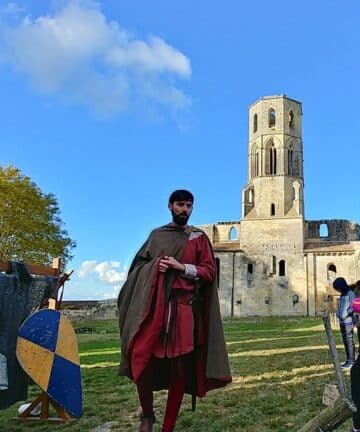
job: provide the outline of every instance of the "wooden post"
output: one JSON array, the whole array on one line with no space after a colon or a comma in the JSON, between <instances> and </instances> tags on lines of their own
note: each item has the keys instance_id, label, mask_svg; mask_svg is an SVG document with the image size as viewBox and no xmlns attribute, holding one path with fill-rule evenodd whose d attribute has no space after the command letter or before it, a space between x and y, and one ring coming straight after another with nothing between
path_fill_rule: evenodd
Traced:
<instances>
[{"instance_id":1,"label":"wooden post","mask_svg":"<svg viewBox=\"0 0 360 432\"><path fill-rule=\"evenodd\" d=\"M60 257L57 257L53 259L52 268L56 269L58 273L59 276L60 273L61 261Z\"/></svg>"},{"instance_id":2,"label":"wooden post","mask_svg":"<svg viewBox=\"0 0 360 432\"><path fill-rule=\"evenodd\" d=\"M322 318L327 336L331 356L334 367L339 391L342 396L345 397L347 396L347 391L339 360L334 337L331 326L330 319L328 314L324 314Z\"/></svg>"}]
</instances>

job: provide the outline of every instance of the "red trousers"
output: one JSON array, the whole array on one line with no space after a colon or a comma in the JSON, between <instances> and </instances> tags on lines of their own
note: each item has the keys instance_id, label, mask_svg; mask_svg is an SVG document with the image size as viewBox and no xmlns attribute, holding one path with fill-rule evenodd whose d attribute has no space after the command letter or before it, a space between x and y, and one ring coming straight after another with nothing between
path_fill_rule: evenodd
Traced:
<instances>
[{"instance_id":1,"label":"red trousers","mask_svg":"<svg viewBox=\"0 0 360 432\"><path fill-rule=\"evenodd\" d=\"M174 430L178 413L179 412L185 390L185 386L189 362L189 356L187 355L172 358L171 360L168 395L165 415L162 428L162 432L171 432ZM153 415L153 395L152 386L154 371L150 364L144 371L137 383L137 389L140 403L144 417Z\"/></svg>"}]
</instances>

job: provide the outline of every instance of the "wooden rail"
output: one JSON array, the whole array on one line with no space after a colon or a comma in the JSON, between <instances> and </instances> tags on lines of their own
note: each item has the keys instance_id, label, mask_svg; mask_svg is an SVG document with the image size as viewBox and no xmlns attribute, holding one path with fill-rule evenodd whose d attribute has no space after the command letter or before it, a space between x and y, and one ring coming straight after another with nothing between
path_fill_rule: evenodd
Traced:
<instances>
[{"instance_id":1,"label":"wooden rail","mask_svg":"<svg viewBox=\"0 0 360 432\"><path fill-rule=\"evenodd\" d=\"M60 274L60 258L54 258L52 266L48 266L44 265L27 263L27 267L31 275L32 274L38 275L59 276ZM2 272L11 273L11 269L10 262L8 261L0 261L0 272Z\"/></svg>"}]
</instances>

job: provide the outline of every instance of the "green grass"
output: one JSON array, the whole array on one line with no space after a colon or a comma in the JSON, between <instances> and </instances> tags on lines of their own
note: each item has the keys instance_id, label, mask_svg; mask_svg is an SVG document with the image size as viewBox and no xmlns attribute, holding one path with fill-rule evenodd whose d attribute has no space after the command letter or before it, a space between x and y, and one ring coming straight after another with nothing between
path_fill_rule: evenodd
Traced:
<instances>
[{"instance_id":1,"label":"green grass","mask_svg":"<svg viewBox=\"0 0 360 432\"><path fill-rule=\"evenodd\" d=\"M321 318L254 318L229 320L224 323L233 378L233 383L223 389L210 392L204 399L198 400L196 413L191 412L189 395L185 397L175 430L183 432L258 432L275 432L296 431L324 408L321 401L325 384L336 382ZM84 408L84 416L80 419L66 424L30 423L20 423L12 419L15 415L20 402L8 409L0 411L0 431L47 431L58 430L87 432L107 422L114 422L111 432L137 431L139 412L137 397L134 385L128 379L116 376L119 357L119 342L116 321L104 321L93 323L74 323L74 327L95 326L96 333L78 335L82 369ZM166 391L156 393L155 409L158 419L153 431L159 432L166 399ZM335 331L340 360L344 358L339 333ZM29 394L29 401L39 394L38 388L32 385ZM337 430L343 432L351 430L349 420Z\"/></svg>"}]
</instances>

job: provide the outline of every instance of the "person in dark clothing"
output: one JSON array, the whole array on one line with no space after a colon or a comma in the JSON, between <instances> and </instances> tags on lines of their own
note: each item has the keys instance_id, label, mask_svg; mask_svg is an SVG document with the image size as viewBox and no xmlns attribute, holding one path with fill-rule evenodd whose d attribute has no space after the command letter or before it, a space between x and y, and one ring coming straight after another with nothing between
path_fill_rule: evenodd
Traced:
<instances>
[{"instance_id":1,"label":"person in dark clothing","mask_svg":"<svg viewBox=\"0 0 360 432\"><path fill-rule=\"evenodd\" d=\"M358 411L353 414L353 427L352 432L360 432L360 361L359 356L355 363L352 367L350 372L351 384L351 396L354 403Z\"/></svg>"},{"instance_id":2,"label":"person in dark clothing","mask_svg":"<svg viewBox=\"0 0 360 432\"><path fill-rule=\"evenodd\" d=\"M340 328L346 356L346 361L342 365L343 370L350 370L355 361L355 349L353 333L355 322L354 313L352 309L351 304L355 297L355 293L350 288L344 278L340 277L334 280L333 284L333 288L340 293L340 300L336 315L339 320Z\"/></svg>"}]
</instances>

